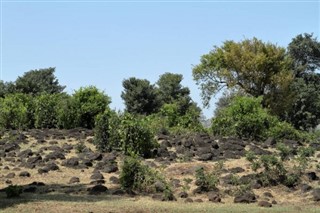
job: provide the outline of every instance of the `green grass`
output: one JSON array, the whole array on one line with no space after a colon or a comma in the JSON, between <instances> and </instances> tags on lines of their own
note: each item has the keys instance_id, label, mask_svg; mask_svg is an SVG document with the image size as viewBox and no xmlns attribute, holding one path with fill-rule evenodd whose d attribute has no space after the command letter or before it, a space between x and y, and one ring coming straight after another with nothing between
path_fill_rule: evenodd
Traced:
<instances>
[{"instance_id":1,"label":"green grass","mask_svg":"<svg viewBox=\"0 0 320 213\"><path fill-rule=\"evenodd\" d=\"M174 212L180 213L209 212L221 213L226 212L257 213L264 212L306 212L311 213L320 212L320 205L306 206L300 206L300 207L291 205L286 206L280 205L275 205L271 208L262 208L257 206L257 203L253 204L216 204L208 202L200 203L185 203L181 200L177 202L165 202L155 201L150 198L144 197L122 197L106 195L95 196L81 195L50 194L42 195L33 194L20 196L22 198L11 199L7 199L4 194L0 194L0 212L16 213L17 212L25 213L38 212L52 213L65 212L92 212L96 213L103 212L122 213L127 212L138 212L142 213L147 212L161 212L165 213Z\"/></svg>"}]
</instances>

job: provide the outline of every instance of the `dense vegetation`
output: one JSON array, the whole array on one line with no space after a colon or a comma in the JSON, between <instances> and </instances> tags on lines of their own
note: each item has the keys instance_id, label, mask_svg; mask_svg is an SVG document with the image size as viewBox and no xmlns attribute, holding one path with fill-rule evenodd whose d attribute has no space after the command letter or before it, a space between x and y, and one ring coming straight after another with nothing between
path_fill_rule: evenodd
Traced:
<instances>
[{"instance_id":1,"label":"dense vegetation","mask_svg":"<svg viewBox=\"0 0 320 213\"><path fill-rule=\"evenodd\" d=\"M193 68L193 77L201 89L204 103L207 107L212 96L222 91L224 95L218 101L211 127L207 129L200 122L201 110L190 96L190 89L181 84L183 78L182 74L165 73L153 84L146 79L129 78L122 82L124 90L121 95L126 107L125 112L116 112L110 109L111 98L94 86L80 88L70 95L63 92L65 86L61 85L54 74L55 68L32 70L17 78L15 82L0 82L0 128L5 129L52 128L68 129L81 127L95 130L95 143L101 151L121 150L125 153L133 152L142 156L148 157L152 155L151 150L157 146L154 140L154 135L159 133L170 134L197 132L204 132L224 136L234 136L262 141L271 136L277 140L284 138L302 140L307 140L307 131L314 129L320 120L320 76L318 72L320 65L320 44L312 34L302 34L293 39L286 49L271 43L266 43L256 38L243 40L239 42L231 41L225 41L221 47L215 46L213 50L201 57L200 63Z\"/></svg>"}]
</instances>

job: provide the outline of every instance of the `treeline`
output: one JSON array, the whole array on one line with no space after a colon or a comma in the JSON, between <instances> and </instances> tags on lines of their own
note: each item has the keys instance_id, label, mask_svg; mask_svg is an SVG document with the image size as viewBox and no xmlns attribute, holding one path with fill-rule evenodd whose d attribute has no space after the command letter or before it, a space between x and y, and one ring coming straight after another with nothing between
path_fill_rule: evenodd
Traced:
<instances>
[{"instance_id":1,"label":"treeline","mask_svg":"<svg viewBox=\"0 0 320 213\"><path fill-rule=\"evenodd\" d=\"M65 86L60 85L58 80L54 74L55 68L49 68L47 69L31 70L20 77L14 82L0 82L0 94L1 98L0 103L0 127L4 129L50 128L58 128L67 129L79 127L92 129L95 125L96 116L110 110L109 105L112 99L94 86L84 87L76 90L71 96L63 92ZM154 85L145 79L130 78L123 81L124 90L121 96L123 99L126 107L125 112L138 116L148 116L149 119L165 122L167 127L197 128L201 127L199 120L201 111L199 107L191 100L189 88L181 86L181 82L184 77L180 74L164 73ZM118 112L113 112L119 115L124 113Z\"/></svg>"},{"instance_id":2,"label":"treeline","mask_svg":"<svg viewBox=\"0 0 320 213\"><path fill-rule=\"evenodd\" d=\"M320 67L320 44L312 34L303 34L294 38L287 48L280 47L271 43L266 43L256 38L243 40L239 42L227 41L220 47L215 46L213 50L202 56L199 64L193 67L193 78L201 88L204 105L208 106L211 98L218 93L224 91L223 96L219 99L210 128L204 128L200 122L201 110L191 98L189 88L182 85L183 76L179 74L165 73L153 84L146 79L130 78L122 81L123 89L121 96L125 104L125 112L117 112L109 108L112 99L94 86L82 87L70 95L63 92L65 86L60 85L54 74L55 68L32 70L17 78L16 82L0 82L0 128L5 129L58 128L67 129L79 127L95 129L95 142L100 150L109 151L116 149L121 149L126 153L135 152L146 156L150 155L151 148L157 145L153 142L153 136L157 133L169 134L173 133L206 132L216 135L225 136L234 136L262 141L270 137L279 140L283 138L305 140L309 137L308 132L316 127L320 122L320 76L318 72Z\"/></svg>"}]
</instances>

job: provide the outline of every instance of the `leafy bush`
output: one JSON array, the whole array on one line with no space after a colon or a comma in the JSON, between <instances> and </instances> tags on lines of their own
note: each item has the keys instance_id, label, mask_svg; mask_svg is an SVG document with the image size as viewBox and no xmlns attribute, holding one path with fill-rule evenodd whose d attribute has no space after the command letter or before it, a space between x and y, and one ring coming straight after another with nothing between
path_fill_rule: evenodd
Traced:
<instances>
[{"instance_id":1,"label":"leafy bush","mask_svg":"<svg viewBox=\"0 0 320 213\"><path fill-rule=\"evenodd\" d=\"M100 151L111 151L119 148L120 137L118 129L120 124L120 119L116 112L112 111L108 109L103 113L98 115L96 118L94 133L94 142L97 147Z\"/></svg>"},{"instance_id":2,"label":"leafy bush","mask_svg":"<svg viewBox=\"0 0 320 213\"><path fill-rule=\"evenodd\" d=\"M7 198L10 198L19 197L22 192L22 187L17 185L12 185L8 186L5 190L5 192L7 196Z\"/></svg>"},{"instance_id":3,"label":"leafy bush","mask_svg":"<svg viewBox=\"0 0 320 213\"><path fill-rule=\"evenodd\" d=\"M170 192L170 188L163 177L162 177L154 170L147 166L142 164L137 155L131 153L131 155L130 156L126 156L123 163L120 174L120 184L124 189L135 190L142 192L149 192L147 193L153 192L151 193L156 192L156 190L155 183L158 181L162 182L165 186L164 193L165 197L167 195L168 197L168 189Z\"/></svg>"},{"instance_id":4,"label":"leafy bush","mask_svg":"<svg viewBox=\"0 0 320 213\"><path fill-rule=\"evenodd\" d=\"M277 145L277 149L279 152L280 157L282 161L286 160L292 153L293 155L293 150L289 147L282 143L278 143Z\"/></svg>"},{"instance_id":5,"label":"leafy bush","mask_svg":"<svg viewBox=\"0 0 320 213\"><path fill-rule=\"evenodd\" d=\"M35 116L35 127L38 128L53 128L57 127L57 109L58 105L57 104L59 99L59 95L53 94L43 94L41 95L36 97L34 105L35 107L34 118Z\"/></svg>"},{"instance_id":6,"label":"leafy bush","mask_svg":"<svg viewBox=\"0 0 320 213\"><path fill-rule=\"evenodd\" d=\"M21 94L10 94L5 97L6 98L1 99L0 104L0 124L1 128L10 129L24 129L30 126L31 126L29 118L29 116L31 116L28 112L28 104L30 99L29 99L27 95Z\"/></svg>"},{"instance_id":7,"label":"leafy bush","mask_svg":"<svg viewBox=\"0 0 320 213\"><path fill-rule=\"evenodd\" d=\"M126 154L133 152L144 157L151 157L151 150L157 146L157 144L154 138L152 131L148 125L147 121L144 117L136 116L126 113L121 119L119 127L120 144L122 151Z\"/></svg>"},{"instance_id":8,"label":"leafy bush","mask_svg":"<svg viewBox=\"0 0 320 213\"><path fill-rule=\"evenodd\" d=\"M214 174L208 173L205 172L203 167L199 167L198 169L197 167L195 178L196 176L196 185L200 187L201 189L201 191L206 191L215 190L218 183L218 178Z\"/></svg>"},{"instance_id":9,"label":"leafy bush","mask_svg":"<svg viewBox=\"0 0 320 213\"><path fill-rule=\"evenodd\" d=\"M70 129L78 127L79 121L77 120L79 120L77 116L77 110L78 110L76 105L75 100L72 96L66 95L64 95L59 99L57 105L59 106L57 109L57 126L62 129Z\"/></svg>"},{"instance_id":10,"label":"leafy bush","mask_svg":"<svg viewBox=\"0 0 320 213\"><path fill-rule=\"evenodd\" d=\"M104 112L107 108L110 103L111 102L109 97L95 87L94 86L91 86L87 87L83 87L76 91L73 96L74 100L75 107L77 114L77 120L78 124L77 126L91 129L92 128L94 127L95 117L99 114Z\"/></svg>"},{"instance_id":11,"label":"leafy bush","mask_svg":"<svg viewBox=\"0 0 320 213\"><path fill-rule=\"evenodd\" d=\"M273 137L276 139L286 138L289 139L299 139L303 136L289 124L285 122L280 122L278 118L269 114L267 110L263 108L261 104L262 100L262 97L256 98L243 96L243 97L235 97L229 106L221 110L217 116L213 119L212 124L212 129L213 133L217 135L228 136L236 136L242 138L249 138L259 140L264 140L268 137Z\"/></svg>"}]
</instances>

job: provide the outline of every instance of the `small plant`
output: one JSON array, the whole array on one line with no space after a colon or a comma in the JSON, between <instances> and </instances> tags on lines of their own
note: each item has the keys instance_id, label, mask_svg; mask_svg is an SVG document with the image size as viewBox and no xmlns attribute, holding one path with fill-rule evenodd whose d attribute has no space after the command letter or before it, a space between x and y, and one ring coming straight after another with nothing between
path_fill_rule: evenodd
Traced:
<instances>
[{"instance_id":1,"label":"small plant","mask_svg":"<svg viewBox=\"0 0 320 213\"><path fill-rule=\"evenodd\" d=\"M183 191L186 192L190 190L190 184L192 181L193 180L189 178L185 178L183 179L184 183L182 187Z\"/></svg>"},{"instance_id":2,"label":"small plant","mask_svg":"<svg viewBox=\"0 0 320 213\"><path fill-rule=\"evenodd\" d=\"M7 197L8 198L12 198L19 197L22 192L23 191L21 186L17 185L11 185L9 186L5 189L5 190Z\"/></svg>"},{"instance_id":3,"label":"small plant","mask_svg":"<svg viewBox=\"0 0 320 213\"><path fill-rule=\"evenodd\" d=\"M252 162L257 159L256 154L255 156L254 152L250 151L247 151L245 156L248 161L251 162Z\"/></svg>"},{"instance_id":4,"label":"small plant","mask_svg":"<svg viewBox=\"0 0 320 213\"><path fill-rule=\"evenodd\" d=\"M215 190L216 188L217 182L218 184L218 179L216 175L208 173L205 172L203 167L199 167L196 171L196 185L200 187L202 191L206 191Z\"/></svg>"},{"instance_id":5,"label":"small plant","mask_svg":"<svg viewBox=\"0 0 320 213\"><path fill-rule=\"evenodd\" d=\"M277 149L279 152L280 157L282 161L287 160L289 157L293 152L293 150L289 147L282 143L278 143L276 149L277 147Z\"/></svg>"}]
</instances>

